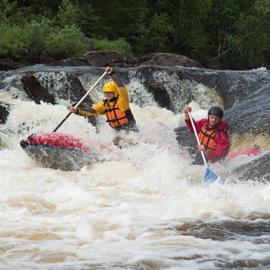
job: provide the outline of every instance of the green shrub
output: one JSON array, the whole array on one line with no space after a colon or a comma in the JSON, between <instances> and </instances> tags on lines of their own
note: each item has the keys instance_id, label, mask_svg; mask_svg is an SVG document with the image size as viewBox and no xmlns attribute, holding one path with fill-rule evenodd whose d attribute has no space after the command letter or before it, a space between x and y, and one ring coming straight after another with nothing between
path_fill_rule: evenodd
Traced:
<instances>
[{"instance_id":1,"label":"green shrub","mask_svg":"<svg viewBox=\"0 0 270 270\"><path fill-rule=\"evenodd\" d=\"M87 49L87 40L85 36L83 34L77 27L73 25L74 26L66 26L62 29L55 29L58 31L55 31L50 34L49 34L48 38L46 42L46 51L47 51L49 55L51 55L55 57L61 58L79 55L86 51Z\"/></svg>"},{"instance_id":2,"label":"green shrub","mask_svg":"<svg viewBox=\"0 0 270 270\"><path fill-rule=\"evenodd\" d=\"M95 51L96 50L116 51L124 55L131 55L132 53L131 47L129 43L124 40L123 38L120 38L116 40L101 39L102 40L94 39L93 42Z\"/></svg>"},{"instance_id":3,"label":"green shrub","mask_svg":"<svg viewBox=\"0 0 270 270\"><path fill-rule=\"evenodd\" d=\"M40 54L44 52L46 48L46 42L48 39L49 35L55 31L54 28L49 20L44 18L40 21L33 21L25 23L24 27L22 27L22 38L24 45L24 47L26 47L30 49L35 53L39 53Z\"/></svg>"},{"instance_id":4,"label":"green shrub","mask_svg":"<svg viewBox=\"0 0 270 270\"><path fill-rule=\"evenodd\" d=\"M0 33L1 37L0 42L0 56L5 57L7 56L16 57L17 49L26 48L30 49L33 54L38 55L43 55L45 54L56 57L69 57L81 54L87 50L87 40L83 33L75 26L66 26L63 28L53 25L51 21L47 19L41 19L43 20L27 22L23 25L18 25L5 22L0 24Z\"/></svg>"},{"instance_id":5,"label":"green shrub","mask_svg":"<svg viewBox=\"0 0 270 270\"><path fill-rule=\"evenodd\" d=\"M22 30L20 26L14 25L10 25L7 23L4 23L0 24L0 37L1 35L0 42L0 56L6 57L7 56L14 55L17 49L21 47L23 47L22 36Z\"/></svg>"}]
</instances>

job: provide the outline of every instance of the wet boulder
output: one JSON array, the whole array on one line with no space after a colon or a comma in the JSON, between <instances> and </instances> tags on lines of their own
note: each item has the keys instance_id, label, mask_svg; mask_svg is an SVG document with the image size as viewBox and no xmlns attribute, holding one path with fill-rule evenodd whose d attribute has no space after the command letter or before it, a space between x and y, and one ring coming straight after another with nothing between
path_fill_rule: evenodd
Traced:
<instances>
[{"instance_id":1,"label":"wet boulder","mask_svg":"<svg viewBox=\"0 0 270 270\"><path fill-rule=\"evenodd\" d=\"M65 91L68 96L62 97L66 99L70 98L68 99L72 100L70 101L75 103L77 102L85 95L87 91L84 89L81 83L81 82L75 74L71 73L68 73L66 74L67 78L67 87L68 87L70 91ZM84 102L89 104L91 105L94 103L89 95L85 98Z\"/></svg>"},{"instance_id":2,"label":"wet boulder","mask_svg":"<svg viewBox=\"0 0 270 270\"><path fill-rule=\"evenodd\" d=\"M70 92L70 100L75 104L86 94L86 90L83 87L80 81L76 75L72 73L68 74L67 75L67 84L68 84L71 91ZM89 107L94 104L94 103L90 96L89 95L84 99L83 104L84 107ZM96 124L96 118L93 116L89 117L87 117L88 121L93 125L95 126Z\"/></svg>"},{"instance_id":3,"label":"wet boulder","mask_svg":"<svg viewBox=\"0 0 270 270\"><path fill-rule=\"evenodd\" d=\"M224 108L228 109L236 105L255 91L263 87L269 83L270 77L270 73L265 71L232 71L196 69L182 68L183 71L190 79L202 84L210 88L214 88L223 100Z\"/></svg>"},{"instance_id":4,"label":"wet boulder","mask_svg":"<svg viewBox=\"0 0 270 270\"><path fill-rule=\"evenodd\" d=\"M201 64L194 60L182 55L171 53L156 53L151 55L151 58L141 63L141 65L149 65L168 66L176 66L195 67L202 67Z\"/></svg>"},{"instance_id":5,"label":"wet boulder","mask_svg":"<svg viewBox=\"0 0 270 270\"><path fill-rule=\"evenodd\" d=\"M239 134L250 133L254 135L263 134L270 135L270 94L270 85L268 84L247 97L240 102L236 105L225 112L225 116L230 124L231 132Z\"/></svg>"},{"instance_id":6,"label":"wet boulder","mask_svg":"<svg viewBox=\"0 0 270 270\"><path fill-rule=\"evenodd\" d=\"M26 66L25 65L25 64L20 63L15 61L11 59L0 59L0 70L5 71L18 69Z\"/></svg>"},{"instance_id":7,"label":"wet boulder","mask_svg":"<svg viewBox=\"0 0 270 270\"><path fill-rule=\"evenodd\" d=\"M22 75L21 80L24 89L27 95L39 105L41 101L53 104L56 104L55 97L51 94L47 88L42 85L39 81L31 72ZM62 89L59 91L57 93L58 98L69 100L74 104L75 104L84 96L86 92L82 85L80 81L75 74L71 73L67 73L66 77L66 81ZM86 105L92 106L93 102L89 95L87 96L84 101ZM88 119L91 124L96 125L95 117L89 117Z\"/></svg>"},{"instance_id":8,"label":"wet boulder","mask_svg":"<svg viewBox=\"0 0 270 270\"><path fill-rule=\"evenodd\" d=\"M137 57L126 56L119 53L115 51L90 51L79 57L70 58L57 61L51 61L50 63L51 65L72 66L78 66L87 65L99 67L103 67L108 65L115 67L134 67L143 65L166 66L173 66L196 67L202 67L200 63L183 55L176 54L170 53L150 53L143 56Z\"/></svg>"},{"instance_id":9,"label":"wet boulder","mask_svg":"<svg viewBox=\"0 0 270 270\"><path fill-rule=\"evenodd\" d=\"M100 67L109 66L107 65L112 66L125 67L130 66L128 65L132 63L132 58L130 57L126 57L119 53L115 51L90 51L83 56L87 60L88 64L88 65L95 66L102 66Z\"/></svg>"},{"instance_id":10,"label":"wet boulder","mask_svg":"<svg viewBox=\"0 0 270 270\"><path fill-rule=\"evenodd\" d=\"M9 105L5 103L1 102L0 103L0 124L5 124L8 116L9 114Z\"/></svg>"},{"instance_id":11,"label":"wet boulder","mask_svg":"<svg viewBox=\"0 0 270 270\"><path fill-rule=\"evenodd\" d=\"M148 77L145 81L145 85L147 85L147 88L149 92L151 92L154 97L155 101L162 107L169 109L171 109L171 107L170 98L165 88L162 83L157 81L152 77Z\"/></svg>"},{"instance_id":12,"label":"wet boulder","mask_svg":"<svg viewBox=\"0 0 270 270\"><path fill-rule=\"evenodd\" d=\"M38 79L31 73L26 73L22 75L21 79L22 85L23 83L23 88L28 96L36 103L40 105L41 101L48 103L55 104L55 100L54 96L51 95L45 87L41 85Z\"/></svg>"},{"instance_id":13,"label":"wet boulder","mask_svg":"<svg viewBox=\"0 0 270 270\"><path fill-rule=\"evenodd\" d=\"M61 60L62 61L54 61L50 63L51 65L72 66L84 66L90 65L88 66L103 67L110 65L108 66L126 67L137 66L139 62L134 58L132 57L127 57L115 51L90 51L79 57L70 58Z\"/></svg>"},{"instance_id":14,"label":"wet boulder","mask_svg":"<svg viewBox=\"0 0 270 270\"><path fill-rule=\"evenodd\" d=\"M237 168L231 172L231 175L238 177L236 178L245 181L249 180L258 181L270 181L270 153L267 153L252 161Z\"/></svg>"},{"instance_id":15,"label":"wet boulder","mask_svg":"<svg viewBox=\"0 0 270 270\"><path fill-rule=\"evenodd\" d=\"M152 94L156 102L161 106L171 110L178 113L179 108L188 103L192 100L192 84L186 83L190 81L189 77L180 69L176 67L166 67L154 66L141 66L136 69L134 76L141 81L144 86L146 90ZM179 100L181 104L177 104Z\"/></svg>"}]
</instances>

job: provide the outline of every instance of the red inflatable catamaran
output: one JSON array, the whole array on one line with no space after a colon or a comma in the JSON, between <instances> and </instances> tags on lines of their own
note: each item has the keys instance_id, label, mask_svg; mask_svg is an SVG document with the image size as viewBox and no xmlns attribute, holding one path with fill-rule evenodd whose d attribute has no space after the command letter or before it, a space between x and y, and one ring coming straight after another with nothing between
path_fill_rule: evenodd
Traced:
<instances>
[{"instance_id":1,"label":"red inflatable catamaran","mask_svg":"<svg viewBox=\"0 0 270 270\"><path fill-rule=\"evenodd\" d=\"M20 144L27 154L33 158L37 162L42 166L56 169L67 170L78 170L84 166L92 163L95 155L90 151L89 147L84 144L81 139L73 136L61 133L55 133L59 128L68 118L71 114L73 113L69 112L53 131L52 133L40 134L33 134L26 139L21 141ZM106 76L108 70L106 70L73 108L77 108L102 79Z\"/></svg>"},{"instance_id":2,"label":"red inflatable catamaran","mask_svg":"<svg viewBox=\"0 0 270 270\"><path fill-rule=\"evenodd\" d=\"M33 134L26 139L21 141L20 144L24 151L40 165L46 167L57 169L66 170L78 170L86 165L90 165L93 161L93 156L88 146L87 147L80 138L62 133L54 133L37 134Z\"/></svg>"}]
</instances>

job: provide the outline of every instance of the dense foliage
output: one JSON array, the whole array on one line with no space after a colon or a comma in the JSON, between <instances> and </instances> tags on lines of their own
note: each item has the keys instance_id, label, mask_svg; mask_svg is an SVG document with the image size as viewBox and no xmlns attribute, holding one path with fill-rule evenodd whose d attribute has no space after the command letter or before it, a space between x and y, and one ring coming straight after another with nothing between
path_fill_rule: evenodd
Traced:
<instances>
[{"instance_id":1,"label":"dense foliage","mask_svg":"<svg viewBox=\"0 0 270 270\"><path fill-rule=\"evenodd\" d=\"M87 37L92 39L93 49L102 50L112 49L127 54L141 55L150 52L172 52L182 54L198 60L205 65L232 68L248 68L260 66L270 66L270 0L147 0L127 1L113 0L109 1L101 0L5 0L0 0L0 32L1 36L0 45L0 56L9 56L16 57L22 48L27 48L39 54L45 54L59 58L81 54L88 49Z\"/></svg>"}]
</instances>

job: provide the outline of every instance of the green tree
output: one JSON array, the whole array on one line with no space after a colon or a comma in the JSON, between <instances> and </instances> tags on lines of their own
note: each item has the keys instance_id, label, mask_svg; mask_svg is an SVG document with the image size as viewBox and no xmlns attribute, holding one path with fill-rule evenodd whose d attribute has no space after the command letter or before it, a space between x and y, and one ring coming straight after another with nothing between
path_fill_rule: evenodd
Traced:
<instances>
[{"instance_id":1,"label":"green tree","mask_svg":"<svg viewBox=\"0 0 270 270\"><path fill-rule=\"evenodd\" d=\"M214 53L211 61L225 62L225 66L232 68L250 67L265 62L270 47L269 26L269 1L259 0L243 0L239 1L231 0L225 3L221 1L216 1L211 16L211 21L215 28L210 32L211 40L216 41L212 43L211 50Z\"/></svg>"},{"instance_id":2,"label":"green tree","mask_svg":"<svg viewBox=\"0 0 270 270\"><path fill-rule=\"evenodd\" d=\"M17 3L16 1L0 0L0 17L1 21L9 19L16 11L17 9Z\"/></svg>"},{"instance_id":3,"label":"green tree","mask_svg":"<svg viewBox=\"0 0 270 270\"><path fill-rule=\"evenodd\" d=\"M235 34L230 36L231 54L236 61L231 64L235 65L240 62L243 65L250 67L261 65L266 65L270 62L266 60L270 58L270 5L269 1L261 0L256 0L252 8L248 14L243 14L239 19L237 25L237 30Z\"/></svg>"},{"instance_id":4,"label":"green tree","mask_svg":"<svg viewBox=\"0 0 270 270\"><path fill-rule=\"evenodd\" d=\"M62 1L59 6L59 9L57 14L57 18L60 24L60 25L64 26L69 25L74 25L78 26L80 18L79 13L79 7L71 2L70 0L62 0Z\"/></svg>"},{"instance_id":5,"label":"green tree","mask_svg":"<svg viewBox=\"0 0 270 270\"><path fill-rule=\"evenodd\" d=\"M211 10L209 13L209 18L207 24L208 34L208 38L212 42L208 44L208 50L210 53L207 57L214 59L223 59L230 50L231 45L230 43L231 35L235 34L237 30L237 23L242 15L241 15L245 9L245 3L253 1L254 0L227 0L225 1L221 0L217 0L212 2Z\"/></svg>"},{"instance_id":6,"label":"green tree","mask_svg":"<svg viewBox=\"0 0 270 270\"><path fill-rule=\"evenodd\" d=\"M95 38L100 39L106 38L110 40L115 40L119 38L123 38L130 44L135 48L135 51L140 51L145 37L146 31L146 19L148 11L147 6L147 0L137 0L136 3L131 0L124 1L116 0L107 1L103 0L91 0L92 7L94 12L97 17L96 23L98 26L93 34Z\"/></svg>"},{"instance_id":7,"label":"green tree","mask_svg":"<svg viewBox=\"0 0 270 270\"><path fill-rule=\"evenodd\" d=\"M174 30L173 26L169 22L168 14L162 13L158 15L156 14L154 15L152 20L149 25L148 30L148 36L146 37L147 41L145 42L147 45L146 51L167 51L170 46L171 34L172 34Z\"/></svg>"},{"instance_id":8,"label":"green tree","mask_svg":"<svg viewBox=\"0 0 270 270\"><path fill-rule=\"evenodd\" d=\"M91 4L83 2L80 7L79 12L79 20L78 24L87 37L92 37L96 34L97 35L100 31L99 27L100 19L96 14L94 9Z\"/></svg>"},{"instance_id":9,"label":"green tree","mask_svg":"<svg viewBox=\"0 0 270 270\"><path fill-rule=\"evenodd\" d=\"M205 64L234 68L253 67L262 64L270 66L270 0L264 0L139 0L135 2L131 0L122 1L118 0L31 0L0 0L0 51L2 55L16 53L17 48L24 46L33 46L33 51L48 50L59 57L75 53L66 43L69 36L74 43L77 37L79 43L73 46L77 48L77 53L84 50L85 35L94 39L97 49L105 49L110 48L127 53L143 54L152 51L169 51L183 54L196 59ZM51 42L47 42L47 32L50 33Z\"/></svg>"}]
</instances>

